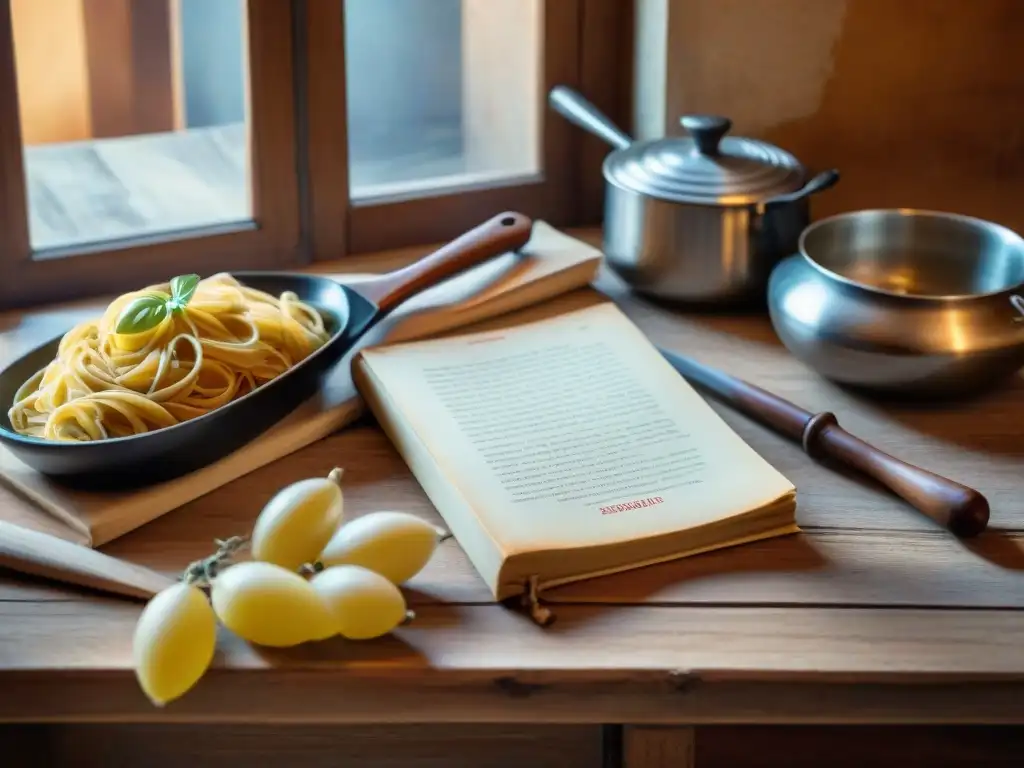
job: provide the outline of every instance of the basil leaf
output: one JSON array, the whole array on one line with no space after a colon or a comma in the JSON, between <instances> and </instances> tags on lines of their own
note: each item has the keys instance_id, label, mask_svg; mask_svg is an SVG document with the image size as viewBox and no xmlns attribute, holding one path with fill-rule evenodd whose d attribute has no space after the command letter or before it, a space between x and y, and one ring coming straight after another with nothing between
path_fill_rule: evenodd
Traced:
<instances>
[{"instance_id":1,"label":"basil leaf","mask_svg":"<svg viewBox=\"0 0 1024 768\"><path fill-rule=\"evenodd\" d=\"M115 332L121 334L134 334L143 332L154 328L167 317L169 309L167 300L163 296L149 294L139 297L132 301L122 310L115 328Z\"/></svg>"},{"instance_id":2,"label":"basil leaf","mask_svg":"<svg viewBox=\"0 0 1024 768\"><path fill-rule=\"evenodd\" d=\"M171 308L180 310L190 301L198 285L200 279L197 274L189 274L175 277L170 280L170 287L172 295L171 304Z\"/></svg>"}]
</instances>

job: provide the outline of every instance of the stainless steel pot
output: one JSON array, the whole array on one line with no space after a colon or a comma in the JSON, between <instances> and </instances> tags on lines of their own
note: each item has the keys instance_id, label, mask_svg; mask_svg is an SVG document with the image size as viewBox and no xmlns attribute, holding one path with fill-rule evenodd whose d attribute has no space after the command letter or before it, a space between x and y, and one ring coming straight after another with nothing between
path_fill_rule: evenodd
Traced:
<instances>
[{"instance_id":1,"label":"stainless steel pot","mask_svg":"<svg viewBox=\"0 0 1024 768\"><path fill-rule=\"evenodd\" d=\"M1006 380L1024 365L1024 238L999 225L975 218L948 213L896 209L860 211L822 219L807 228L800 238L800 253L780 262L769 281L769 313L777 334L791 353L828 379L858 388L923 397L965 395Z\"/></svg>"},{"instance_id":2,"label":"stainless steel pot","mask_svg":"<svg viewBox=\"0 0 1024 768\"><path fill-rule=\"evenodd\" d=\"M799 235L809 222L808 197L837 183L840 174L832 169L807 180L806 171L793 155L775 146L748 138L726 136L732 125L727 118L707 115L687 115L680 122L689 135L636 143L582 96L565 86L555 86L548 98L556 112L615 147L602 164L605 182L604 251L608 265L638 292L677 302L717 302L763 298L770 271L780 259L796 251Z\"/></svg>"}]
</instances>

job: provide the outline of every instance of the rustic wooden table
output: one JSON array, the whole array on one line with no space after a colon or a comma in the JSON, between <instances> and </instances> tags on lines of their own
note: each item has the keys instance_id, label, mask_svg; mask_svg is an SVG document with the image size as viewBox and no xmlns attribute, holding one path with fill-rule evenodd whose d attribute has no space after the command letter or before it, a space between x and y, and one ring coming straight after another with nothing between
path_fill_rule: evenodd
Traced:
<instances>
[{"instance_id":1,"label":"rustic wooden table","mask_svg":"<svg viewBox=\"0 0 1024 768\"><path fill-rule=\"evenodd\" d=\"M1024 378L1012 380L978 401L943 407L870 401L823 382L784 352L764 315L683 314L623 295L612 282L599 283L655 341L752 381L813 410L832 409L847 429L891 453L979 488L993 505L990 530L973 542L958 541L892 496L857 479L814 464L797 447L717 405L724 418L798 486L801 534L570 586L552 594L558 621L546 630L494 603L456 543L446 544L408 592L418 618L394 637L363 644L328 642L287 651L260 651L225 633L214 668L188 696L162 711L149 706L132 676L131 637L140 606L4 574L0 584L0 741L32 765L295 765L389 765L674 766L951 765L1013 764L1023 752L1024 693ZM171 573L211 551L212 539L246 531L264 503L281 485L344 465L349 514L396 507L441 521L379 429L367 420L184 507L105 547L106 552ZM364 270L364 264L325 265L327 271ZM0 504L24 504L0 487Z\"/></svg>"}]
</instances>

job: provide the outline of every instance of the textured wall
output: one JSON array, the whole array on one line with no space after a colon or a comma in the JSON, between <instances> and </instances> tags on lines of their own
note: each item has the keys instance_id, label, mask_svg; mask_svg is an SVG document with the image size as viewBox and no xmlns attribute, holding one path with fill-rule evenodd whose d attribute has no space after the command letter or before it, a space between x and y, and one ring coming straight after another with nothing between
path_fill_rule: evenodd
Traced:
<instances>
[{"instance_id":1,"label":"textured wall","mask_svg":"<svg viewBox=\"0 0 1024 768\"><path fill-rule=\"evenodd\" d=\"M763 137L792 151L815 169L838 166L844 178L835 189L817 198L814 216L857 208L898 206L951 210L991 218L1024 232L1024 0L670 0L668 69L665 88L669 130L676 130L673 117L684 111L713 111L732 117L736 132Z\"/></svg>"}]
</instances>

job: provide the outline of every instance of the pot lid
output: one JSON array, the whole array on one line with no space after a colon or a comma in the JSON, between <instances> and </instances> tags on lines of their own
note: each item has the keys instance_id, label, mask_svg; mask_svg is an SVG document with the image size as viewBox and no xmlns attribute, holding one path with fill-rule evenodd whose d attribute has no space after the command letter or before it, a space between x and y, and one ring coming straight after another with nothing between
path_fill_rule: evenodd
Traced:
<instances>
[{"instance_id":1,"label":"pot lid","mask_svg":"<svg viewBox=\"0 0 1024 768\"><path fill-rule=\"evenodd\" d=\"M605 164L605 174L609 181L634 192L672 201L720 204L742 204L761 201L796 190L804 181L804 168L793 155L769 143L743 137L725 136L731 128L730 119L711 115L689 115L681 118L680 122L689 135L684 137L672 137L649 142L637 142L609 156Z\"/></svg>"}]
</instances>

